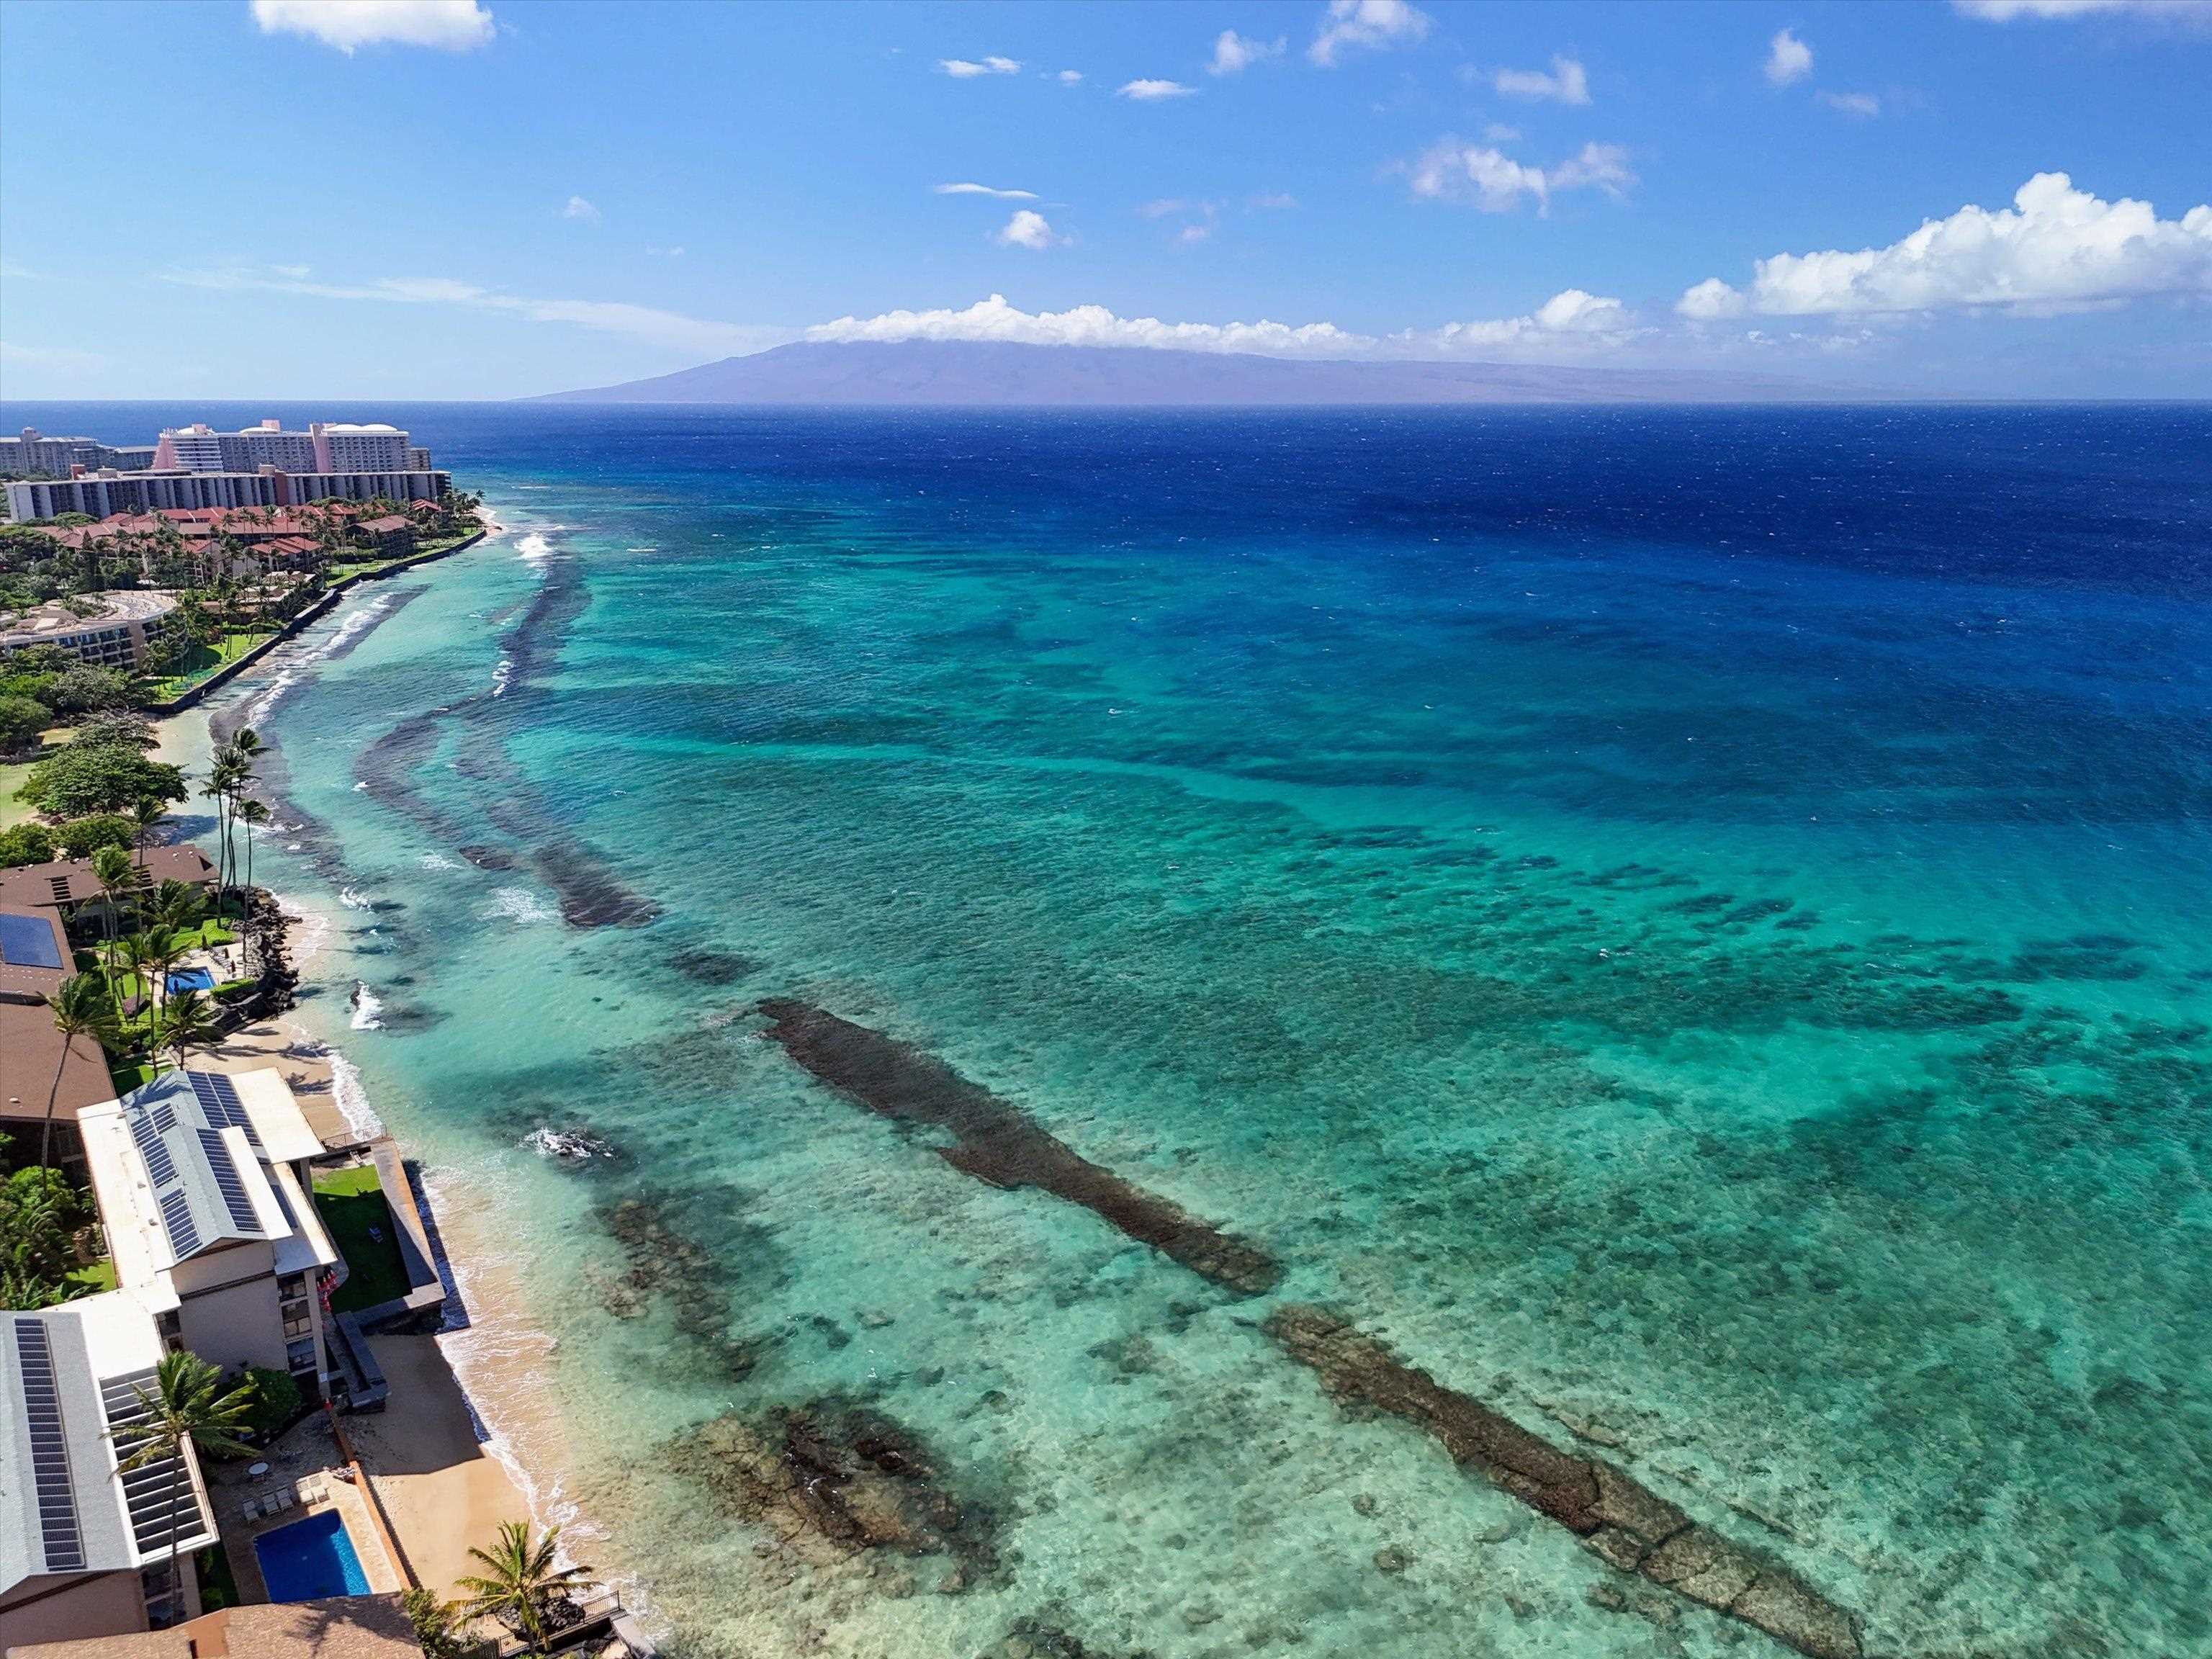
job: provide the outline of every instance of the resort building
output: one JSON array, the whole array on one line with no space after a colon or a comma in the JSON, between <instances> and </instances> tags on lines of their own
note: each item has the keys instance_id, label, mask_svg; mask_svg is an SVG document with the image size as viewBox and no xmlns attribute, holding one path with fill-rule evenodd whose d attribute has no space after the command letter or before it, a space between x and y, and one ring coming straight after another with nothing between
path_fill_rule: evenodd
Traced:
<instances>
[{"instance_id":1,"label":"resort building","mask_svg":"<svg viewBox=\"0 0 2212 1659\"><path fill-rule=\"evenodd\" d=\"M120 514L146 514L167 510L292 507L328 499L365 501L379 496L399 501L441 500L451 489L448 473L434 470L288 471L265 466L255 472L216 471L88 472L71 478L9 482L6 486L9 517L17 524L73 513L100 520Z\"/></svg>"},{"instance_id":2,"label":"resort building","mask_svg":"<svg viewBox=\"0 0 2212 1659\"><path fill-rule=\"evenodd\" d=\"M51 1099L57 1162L73 1182L82 1185L85 1178L75 1124L77 1113L112 1097L113 1091L100 1045L89 1036L65 1042L46 1000L70 972L70 949L56 911L0 905L0 1133L15 1142L9 1156L17 1162L37 1157Z\"/></svg>"},{"instance_id":3,"label":"resort building","mask_svg":"<svg viewBox=\"0 0 2212 1659\"><path fill-rule=\"evenodd\" d=\"M198 1615L201 1605L189 1555L215 1541L216 1531L194 1450L125 1473L118 1467L131 1449L131 1427L146 1414L139 1391L150 1386L165 1350L145 1307L118 1290L33 1312L0 1312L0 1644L13 1651L26 1644L139 1632ZM178 1577L180 1605L171 1606L168 1565L173 1553L188 1558Z\"/></svg>"},{"instance_id":4,"label":"resort building","mask_svg":"<svg viewBox=\"0 0 2212 1659\"><path fill-rule=\"evenodd\" d=\"M80 436L48 437L32 427L25 427L19 436L0 438L0 476L67 477L74 467L95 468L118 465L117 452L95 440Z\"/></svg>"},{"instance_id":5,"label":"resort building","mask_svg":"<svg viewBox=\"0 0 2212 1659\"><path fill-rule=\"evenodd\" d=\"M99 916L107 900L90 858L56 860L0 872L0 908L58 911L65 921L84 913L88 918ZM133 854L133 867L138 884L155 887L165 880L179 880L204 887L212 884L217 873L215 866L196 845L184 844L148 846Z\"/></svg>"},{"instance_id":6,"label":"resort building","mask_svg":"<svg viewBox=\"0 0 2212 1659\"><path fill-rule=\"evenodd\" d=\"M331 1365L325 1333L325 1299L341 1259L312 1205L308 1164L325 1152L279 1071L265 1068L232 1074L191 1070L167 1073L124 1098L80 1114L77 1123L118 1285L154 1313L163 1341L225 1368L252 1366L290 1373L308 1398L327 1396Z\"/></svg>"},{"instance_id":7,"label":"resort building","mask_svg":"<svg viewBox=\"0 0 2212 1659\"><path fill-rule=\"evenodd\" d=\"M51 602L21 612L0 613L0 653L42 645L54 645L95 665L132 672L144 665L151 643L170 625L176 602L170 595L151 592L118 590Z\"/></svg>"},{"instance_id":8,"label":"resort building","mask_svg":"<svg viewBox=\"0 0 2212 1659\"><path fill-rule=\"evenodd\" d=\"M285 431L276 419L234 432L218 432L204 423L163 430L153 453L152 466L157 470L181 470L197 473L253 472L270 466L292 473L400 472L430 470L428 451L411 446L406 431L382 423L313 422L307 432Z\"/></svg>"}]
</instances>

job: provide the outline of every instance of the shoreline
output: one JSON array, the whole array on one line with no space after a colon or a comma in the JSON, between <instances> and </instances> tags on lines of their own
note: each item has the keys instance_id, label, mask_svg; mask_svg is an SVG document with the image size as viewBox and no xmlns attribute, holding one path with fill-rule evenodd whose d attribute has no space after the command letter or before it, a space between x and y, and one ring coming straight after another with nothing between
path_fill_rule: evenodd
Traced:
<instances>
[{"instance_id":1,"label":"shoreline","mask_svg":"<svg viewBox=\"0 0 2212 1659\"><path fill-rule=\"evenodd\" d=\"M417 1200L427 1211L448 1295L445 1319L434 1333L380 1334L375 1340L385 1365L423 1411L400 1446L388 1431L402 1413L348 1421L409 1562L392 1564L449 1595L470 1546L489 1545L500 1522L526 1517L535 1528L560 1527L573 1540L605 1535L564 1498L569 1464L551 1395L538 1365L555 1341L536 1328L510 1272L470 1220L477 1208L465 1175L412 1160ZM283 1072L314 1132L330 1145L391 1134L338 1035L303 1004L234 1031L216 1053L231 1065L271 1064ZM204 767L216 717L202 700L217 690L241 691L268 669L267 653L328 618L339 599L368 575L350 579L293 626L179 702L153 709L161 755ZM293 969L305 981L320 978L318 963L343 926L337 915L292 892L273 893L287 920ZM464 542L374 574L379 578L505 538L512 528L486 506L481 530ZM270 684L283 684L292 671L279 669ZM423 1458L426 1438L442 1457Z\"/></svg>"}]
</instances>

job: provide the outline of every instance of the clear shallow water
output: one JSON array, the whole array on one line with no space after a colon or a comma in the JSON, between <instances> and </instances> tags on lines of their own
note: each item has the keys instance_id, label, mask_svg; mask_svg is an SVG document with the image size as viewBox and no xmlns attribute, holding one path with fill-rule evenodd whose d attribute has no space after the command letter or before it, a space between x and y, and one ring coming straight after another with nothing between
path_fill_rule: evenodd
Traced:
<instances>
[{"instance_id":1,"label":"clear shallow water","mask_svg":"<svg viewBox=\"0 0 2212 1659\"><path fill-rule=\"evenodd\" d=\"M1628 1583L1400 1422L1348 1419L1258 1328L1274 1300L1321 1301L1564 1445L1574 1425L1708 1523L1776 1552L1866 1620L1870 1653L2191 1656L2212 1646L2202 1587L2212 1571L2212 417L2200 410L903 418L427 408L402 414L517 532L356 602L225 708L278 741L298 850L256 855L339 917L309 1014L345 1044L380 1113L469 1194L459 1224L517 1263L570 1441L561 1492L601 1527L592 1558L638 1573L683 1652L969 1655L1033 1620L1105 1652L1656 1655L1780 1650L1683 1602L1606 1606ZM747 1010L793 994L933 1050L1093 1160L1273 1251L1287 1272L1276 1297L1239 1303L1067 1204L982 1185L799 1073ZM830 1395L861 1398L910 1428L997 1524L997 1570L940 1595L945 1561L822 1568L718 1509L685 1429ZM524 1146L540 1126L601 1136L615 1156L563 1167ZM647 926L574 928L561 917L633 896L658 908Z\"/></svg>"}]
</instances>

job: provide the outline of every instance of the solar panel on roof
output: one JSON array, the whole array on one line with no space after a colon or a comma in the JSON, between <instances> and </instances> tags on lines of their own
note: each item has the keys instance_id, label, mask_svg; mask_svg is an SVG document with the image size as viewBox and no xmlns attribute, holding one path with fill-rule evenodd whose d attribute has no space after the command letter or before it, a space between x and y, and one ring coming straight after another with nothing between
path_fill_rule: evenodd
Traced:
<instances>
[{"instance_id":1,"label":"solar panel on roof","mask_svg":"<svg viewBox=\"0 0 2212 1659\"><path fill-rule=\"evenodd\" d=\"M232 1079L228 1074L187 1072L186 1077L208 1121L221 1127L238 1127L244 1130L257 1153L262 1152L261 1145Z\"/></svg>"},{"instance_id":2,"label":"solar panel on roof","mask_svg":"<svg viewBox=\"0 0 2212 1659\"><path fill-rule=\"evenodd\" d=\"M21 1361L20 1384L31 1442L34 1492L38 1505L46 1570L51 1572L82 1571L85 1559L48 1336L42 1320L20 1317L15 1322L17 1350Z\"/></svg>"},{"instance_id":3,"label":"solar panel on roof","mask_svg":"<svg viewBox=\"0 0 2212 1659\"><path fill-rule=\"evenodd\" d=\"M0 915L0 960L9 965L59 969L64 965L55 939L52 924L45 917Z\"/></svg>"},{"instance_id":4,"label":"solar panel on roof","mask_svg":"<svg viewBox=\"0 0 2212 1659\"><path fill-rule=\"evenodd\" d=\"M177 1173L168 1150L150 1115L143 1111L131 1114L131 1127L153 1183L158 1188L173 1181Z\"/></svg>"},{"instance_id":5,"label":"solar panel on roof","mask_svg":"<svg viewBox=\"0 0 2212 1659\"><path fill-rule=\"evenodd\" d=\"M173 1188L161 1194L159 1201L165 1228L169 1237L173 1255L180 1261L198 1250L201 1242L188 1200L181 1188Z\"/></svg>"},{"instance_id":6,"label":"solar panel on roof","mask_svg":"<svg viewBox=\"0 0 2212 1659\"><path fill-rule=\"evenodd\" d=\"M258 1235L262 1230L241 1176L220 1131L205 1128L198 1131L202 1147L234 1225L240 1231Z\"/></svg>"}]
</instances>

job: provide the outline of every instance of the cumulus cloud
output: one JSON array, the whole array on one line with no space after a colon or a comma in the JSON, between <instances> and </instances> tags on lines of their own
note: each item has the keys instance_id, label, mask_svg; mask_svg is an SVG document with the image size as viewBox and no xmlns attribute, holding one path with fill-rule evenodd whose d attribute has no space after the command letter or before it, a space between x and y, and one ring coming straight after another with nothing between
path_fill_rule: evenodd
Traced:
<instances>
[{"instance_id":1,"label":"cumulus cloud","mask_svg":"<svg viewBox=\"0 0 2212 1659\"><path fill-rule=\"evenodd\" d=\"M933 187L935 194L952 196L980 196L999 199L1028 201L1038 199L1036 193L1027 190L998 188L975 182L954 182L938 185Z\"/></svg>"},{"instance_id":2,"label":"cumulus cloud","mask_svg":"<svg viewBox=\"0 0 2212 1659\"><path fill-rule=\"evenodd\" d=\"M1778 255L1756 262L1753 281L1742 290L1715 277L1688 289L1677 303L1677 313L1695 321L1753 313L1773 315L1868 313L1990 307L2062 307L2167 295L2212 295L2212 204L2192 207L2179 220L2160 220L2150 203L2125 198L2110 203L2075 187L2067 173L2036 174L2015 193L2013 208L1992 211L1970 204L1946 218L1929 221L1903 240L1881 248Z\"/></svg>"},{"instance_id":3,"label":"cumulus cloud","mask_svg":"<svg viewBox=\"0 0 2212 1659\"><path fill-rule=\"evenodd\" d=\"M1129 81L1116 89L1115 95L1138 101L1158 101L1193 95L1197 88L1172 80L1152 78L1140 78Z\"/></svg>"},{"instance_id":4,"label":"cumulus cloud","mask_svg":"<svg viewBox=\"0 0 2212 1659\"><path fill-rule=\"evenodd\" d=\"M579 195L572 195L568 200L562 210L562 216L567 219L596 223L602 216L599 210L592 203Z\"/></svg>"},{"instance_id":5,"label":"cumulus cloud","mask_svg":"<svg viewBox=\"0 0 2212 1659\"><path fill-rule=\"evenodd\" d=\"M1054 78L1062 84L1072 85L1081 82L1084 77L1081 72L1070 69L1058 71Z\"/></svg>"},{"instance_id":6,"label":"cumulus cloud","mask_svg":"<svg viewBox=\"0 0 2212 1659\"><path fill-rule=\"evenodd\" d=\"M1764 72L1771 83L1778 86L1790 84L1810 74L1814 61L1812 49L1785 27L1772 36Z\"/></svg>"},{"instance_id":7,"label":"cumulus cloud","mask_svg":"<svg viewBox=\"0 0 2212 1659\"><path fill-rule=\"evenodd\" d=\"M1233 30L1223 30L1215 43L1212 58L1207 65L1208 73L1218 76L1237 74L1255 63L1282 57L1286 50L1287 41L1282 38L1268 42L1242 36Z\"/></svg>"},{"instance_id":8,"label":"cumulus cloud","mask_svg":"<svg viewBox=\"0 0 2212 1659\"><path fill-rule=\"evenodd\" d=\"M1584 66L1578 61L1561 56L1553 57L1551 71L1499 70L1493 77L1494 88L1501 94L1534 100L1551 100L1571 106L1585 106L1590 103Z\"/></svg>"},{"instance_id":9,"label":"cumulus cloud","mask_svg":"<svg viewBox=\"0 0 2212 1659\"><path fill-rule=\"evenodd\" d=\"M2025 18L2038 21L2070 21L2097 15L2126 14L2161 21L2188 22L2212 26L2212 0L1953 0L1954 9L1966 16L1990 21L2008 22Z\"/></svg>"},{"instance_id":10,"label":"cumulus cloud","mask_svg":"<svg viewBox=\"0 0 2212 1659\"><path fill-rule=\"evenodd\" d=\"M1001 245L1042 252L1066 240L1056 234L1042 215L1024 208L1014 212L1006 225L994 234L994 240Z\"/></svg>"},{"instance_id":11,"label":"cumulus cloud","mask_svg":"<svg viewBox=\"0 0 2212 1659\"><path fill-rule=\"evenodd\" d=\"M787 331L715 321L624 302L524 296L447 278L384 278L349 283L304 281L287 275L278 267L164 272L164 280L186 286L226 291L251 291L325 300L447 307L512 316L526 321L573 325L702 358L755 351L787 338Z\"/></svg>"},{"instance_id":12,"label":"cumulus cloud","mask_svg":"<svg viewBox=\"0 0 2212 1659\"><path fill-rule=\"evenodd\" d=\"M939 71L954 78L964 79L1017 74L1022 67L1020 62L1001 56L992 55L979 60L949 58L939 60Z\"/></svg>"},{"instance_id":13,"label":"cumulus cloud","mask_svg":"<svg viewBox=\"0 0 2212 1659\"><path fill-rule=\"evenodd\" d=\"M1430 199L1471 204L1486 212L1508 212L1518 208L1524 198L1534 201L1540 213L1546 212L1554 194L1582 189L1597 189L1618 199L1637 183L1626 149L1618 145L1589 143L1575 155L1549 167L1521 163L1494 147L1474 145L1447 137L1423 153L1407 168L1413 194Z\"/></svg>"},{"instance_id":14,"label":"cumulus cloud","mask_svg":"<svg viewBox=\"0 0 2212 1659\"><path fill-rule=\"evenodd\" d=\"M1638 335L1621 301L1569 289L1524 317L1448 324L1439 328L1370 337L1325 322L1293 325L1273 322L1169 323L1150 317L1124 318L1097 304L1034 313L1021 311L998 294L964 309L899 310L866 319L848 316L808 329L807 339L825 342L932 340L1001 342L1023 344L1242 352L1308 358L1449 358L1480 352L1536 356L1577 356L1615 348Z\"/></svg>"},{"instance_id":15,"label":"cumulus cloud","mask_svg":"<svg viewBox=\"0 0 2212 1659\"><path fill-rule=\"evenodd\" d=\"M1872 118L1880 115L1881 106L1879 98L1873 94L1858 92L1840 93L1822 89L1815 94L1816 99L1824 105L1840 112L1864 118Z\"/></svg>"},{"instance_id":16,"label":"cumulus cloud","mask_svg":"<svg viewBox=\"0 0 2212 1659\"><path fill-rule=\"evenodd\" d=\"M1177 234L1176 240L1181 244L1190 245L1200 242L1210 237L1214 228L1212 222L1193 222L1182 227Z\"/></svg>"},{"instance_id":17,"label":"cumulus cloud","mask_svg":"<svg viewBox=\"0 0 2212 1659\"><path fill-rule=\"evenodd\" d=\"M319 40L349 56L361 46L376 45L405 45L461 52L489 44L495 31L492 12L476 0L252 0L252 15L263 33L289 33Z\"/></svg>"},{"instance_id":18,"label":"cumulus cloud","mask_svg":"<svg viewBox=\"0 0 2212 1659\"><path fill-rule=\"evenodd\" d=\"M1324 68L1335 68L1346 50L1382 50L1415 44L1426 38L1432 23L1430 17L1404 0L1331 0L1306 55L1313 64Z\"/></svg>"}]
</instances>

